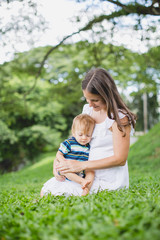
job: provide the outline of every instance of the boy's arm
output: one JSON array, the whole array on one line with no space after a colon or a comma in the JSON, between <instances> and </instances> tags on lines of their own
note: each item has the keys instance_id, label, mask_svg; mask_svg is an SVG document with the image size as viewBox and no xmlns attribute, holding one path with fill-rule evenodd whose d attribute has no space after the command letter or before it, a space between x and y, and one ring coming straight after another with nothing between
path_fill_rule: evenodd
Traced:
<instances>
[{"instance_id":1,"label":"boy's arm","mask_svg":"<svg viewBox=\"0 0 160 240\"><path fill-rule=\"evenodd\" d=\"M57 151L56 158L57 162L61 162L66 160L64 157L63 153L59 151Z\"/></svg>"},{"instance_id":2,"label":"boy's arm","mask_svg":"<svg viewBox=\"0 0 160 240\"><path fill-rule=\"evenodd\" d=\"M88 170L88 172L86 169L85 174L85 178L86 180L90 180L92 182L87 186L90 191L90 189L93 183L95 175L95 172L93 171Z\"/></svg>"}]
</instances>

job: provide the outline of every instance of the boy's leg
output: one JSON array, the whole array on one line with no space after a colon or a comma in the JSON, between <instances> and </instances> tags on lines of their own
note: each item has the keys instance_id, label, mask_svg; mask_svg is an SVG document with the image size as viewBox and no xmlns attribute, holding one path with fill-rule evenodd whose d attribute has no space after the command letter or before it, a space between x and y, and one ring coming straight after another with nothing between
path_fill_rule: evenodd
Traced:
<instances>
[{"instance_id":1,"label":"boy's leg","mask_svg":"<svg viewBox=\"0 0 160 240\"><path fill-rule=\"evenodd\" d=\"M88 185L89 185L91 181L87 179L83 178L79 176L75 173L68 173L64 175L66 177L70 180L78 183L83 186L81 187L84 188Z\"/></svg>"},{"instance_id":2,"label":"boy's leg","mask_svg":"<svg viewBox=\"0 0 160 240\"><path fill-rule=\"evenodd\" d=\"M87 189L86 191L85 187L81 187L85 190L82 194L83 196L87 195L89 193L85 194L88 190L88 193L93 183L95 175L95 172L93 171L85 171L86 176L85 174L85 180L91 181L90 182L87 186L86 185ZM84 192L84 195L83 194Z\"/></svg>"},{"instance_id":3,"label":"boy's leg","mask_svg":"<svg viewBox=\"0 0 160 240\"><path fill-rule=\"evenodd\" d=\"M82 195L80 196L86 196L88 194L93 183L95 174L94 171L87 171L85 172L86 174L85 179L90 181L90 182L86 187L82 187L83 189Z\"/></svg>"}]
</instances>

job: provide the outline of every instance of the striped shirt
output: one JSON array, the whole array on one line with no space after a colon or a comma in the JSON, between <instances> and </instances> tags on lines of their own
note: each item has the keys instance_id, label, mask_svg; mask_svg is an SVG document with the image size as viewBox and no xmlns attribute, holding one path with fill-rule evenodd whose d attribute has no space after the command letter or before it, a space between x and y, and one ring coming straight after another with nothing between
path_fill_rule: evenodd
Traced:
<instances>
[{"instance_id":1,"label":"striped shirt","mask_svg":"<svg viewBox=\"0 0 160 240\"><path fill-rule=\"evenodd\" d=\"M78 143L74 137L71 137L60 144L60 146L58 150L62 153L67 160L73 160L84 161L88 161L90 146L89 144L85 145L80 145L82 144ZM77 174L80 175L82 177L84 177L84 170L83 173Z\"/></svg>"}]
</instances>

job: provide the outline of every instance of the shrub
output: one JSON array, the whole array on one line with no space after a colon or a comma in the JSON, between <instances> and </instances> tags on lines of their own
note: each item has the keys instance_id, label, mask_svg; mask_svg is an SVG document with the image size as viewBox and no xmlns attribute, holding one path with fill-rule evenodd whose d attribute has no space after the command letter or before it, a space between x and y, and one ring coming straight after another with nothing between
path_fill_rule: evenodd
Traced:
<instances>
[{"instance_id":1,"label":"shrub","mask_svg":"<svg viewBox=\"0 0 160 240\"><path fill-rule=\"evenodd\" d=\"M44 152L54 150L58 147L58 143L60 142L60 133L55 130L56 129L51 129L50 127L39 125L35 125L33 126L24 128L23 130L18 133L18 137L22 148L27 150L26 153L27 156L32 159L33 158L38 154L41 152Z\"/></svg>"},{"instance_id":2,"label":"shrub","mask_svg":"<svg viewBox=\"0 0 160 240\"><path fill-rule=\"evenodd\" d=\"M32 161L35 157L44 152L56 150L60 141L60 133L54 129L49 128L51 127L40 125L36 125L28 127L26 127L21 130L16 132L8 128L6 124L4 122L0 121L0 165L1 173L3 173L7 171L11 171L16 170L21 166L25 165L27 162Z\"/></svg>"}]
</instances>

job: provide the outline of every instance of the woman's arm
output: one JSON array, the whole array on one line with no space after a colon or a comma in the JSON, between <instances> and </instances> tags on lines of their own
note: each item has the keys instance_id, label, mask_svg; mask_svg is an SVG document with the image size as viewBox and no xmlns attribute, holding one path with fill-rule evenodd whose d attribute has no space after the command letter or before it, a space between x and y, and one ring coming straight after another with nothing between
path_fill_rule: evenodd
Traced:
<instances>
[{"instance_id":1,"label":"woman's arm","mask_svg":"<svg viewBox=\"0 0 160 240\"><path fill-rule=\"evenodd\" d=\"M113 167L117 166L121 166L125 165L128 155L129 151L130 141L130 126L125 127L126 132L126 136L124 137L123 138L123 133L118 129L117 124L115 121L112 127L113 137L113 145L114 155L110 157L105 158L100 160L90 161L86 162L85 170L86 169L101 169Z\"/></svg>"},{"instance_id":2,"label":"woman's arm","mask_svg":"<svg viewBox=\"0 0 160 240\"><path fill-rule=\"evenodd\" d=\"M92 170L109 168L117 166L121 166L125 165L128 155L130 143L130 131L131 127L129 126L125 127L126 135L127 136L123 137L123 133L118 129L117 124L115 121L112 126L113 140L113 145L114 155L110 157L108 157L98 160L81 162L72 160L73 161L65 161L62 163L57 164L57 169L61 171L63 172L61 173L74 172L79 172L83 170Z\"/></svg>"},{"instance_id":3,"label":"woman's arm","mask_svg":"<svg viewBox=\"0 0 160 240\"><path fill-rule=\"evenodd\" d=\"M65 176L62 176L58 174L58 170L56 168L57 163L59 163L62 159L62 162L65 158L61 155L63 154L59 154L62 153L58 151L56 155L56 157L53 162L53 174L55 177L57 181L65 181Z\"/></svg>"}]
</instances>

